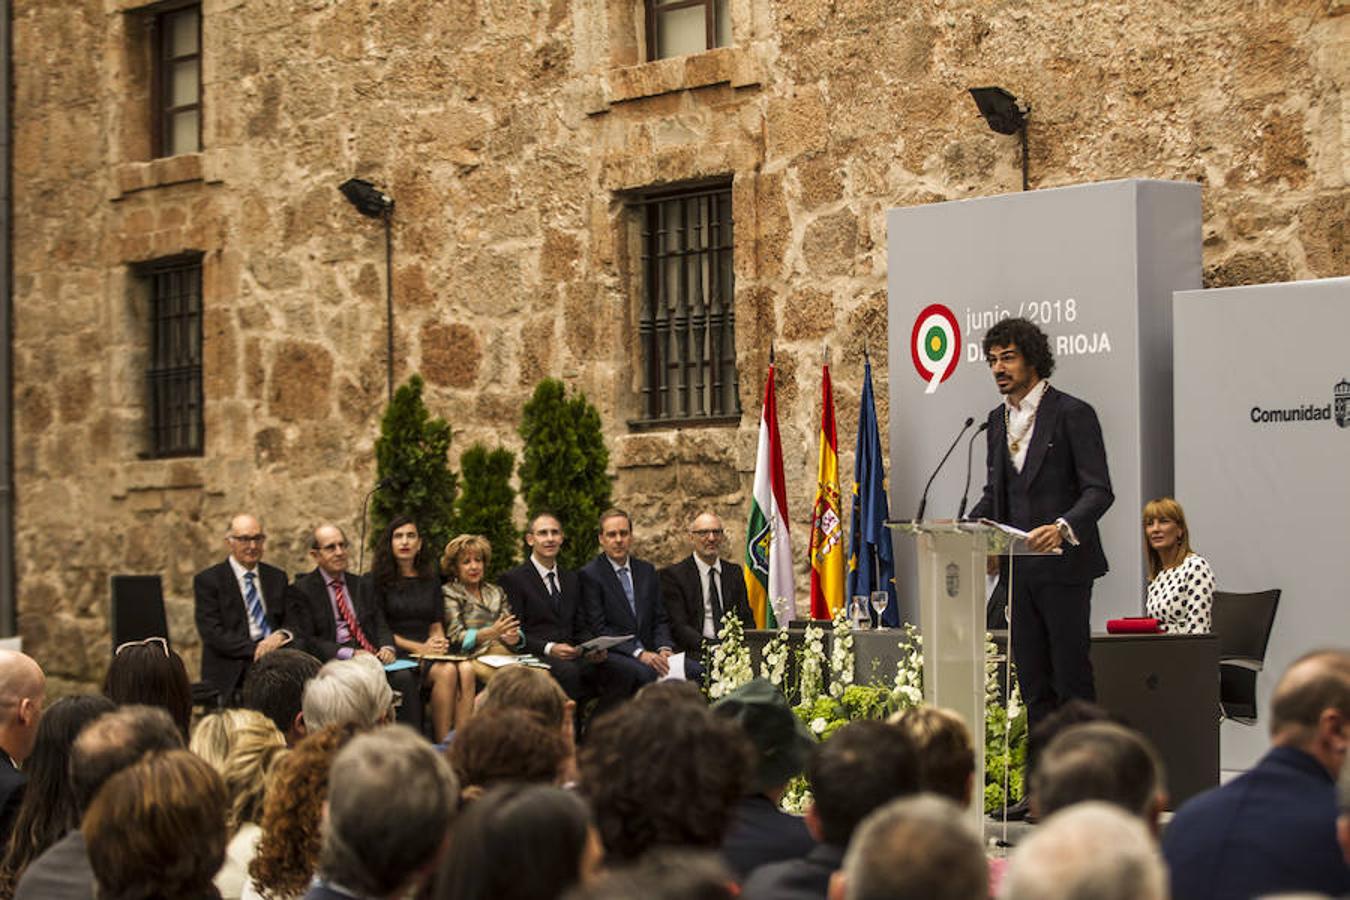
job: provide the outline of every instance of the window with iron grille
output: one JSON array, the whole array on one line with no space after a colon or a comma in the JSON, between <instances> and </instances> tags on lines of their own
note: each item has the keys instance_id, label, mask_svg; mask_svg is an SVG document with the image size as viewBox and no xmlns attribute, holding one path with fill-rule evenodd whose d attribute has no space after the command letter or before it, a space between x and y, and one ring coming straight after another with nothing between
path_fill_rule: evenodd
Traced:
<instances>
[{"instance_id":1,"label":"window with iron grille","mask_svg":"<svg viewBox=\"0 0 1350 900\"><path fill-rule=\"evenodd\" d=\"M157 158L197 152L201 149L201 25L200 4L173 7L156 13L153 20L153 79L152 90L153 154Z\"/></svg>"},{"instance_id":2,"label":"window with iron grille","mask_svg":"<svg viewBox=\"0 0 1350 900\"><path fill-rule=\"evenodd\" d=\"M732 197L729 184L691 190L647 195L636 201L641 217L643 295L639 331L643 357L642 422L740 419L735 342Z\"/></svg>"},{"instance_id":3,"label":"window with iron grille","mask_svg":"<svg viewBox=\"0 0 1350 900\"><path fill-rule=\"evenodd\" d=\"M146 283L149 302L149 348L147 369L148 457L160 457L203 454L204 446L202 362L202 271L200 254L189 254L148 263L138 267L137 273Z\"/></svg>"},{"instance_id":4,"label":"window with iron grille","mask_svg":"<svg viewBox=\"0 0 1350 900\"><path fill-rule=\"evenodd\" d=\"M648 59L654 60L701 52L719 47L727 46L730 42L729 0L646 0L647 39Z\"/></svg>"}]
</instances>

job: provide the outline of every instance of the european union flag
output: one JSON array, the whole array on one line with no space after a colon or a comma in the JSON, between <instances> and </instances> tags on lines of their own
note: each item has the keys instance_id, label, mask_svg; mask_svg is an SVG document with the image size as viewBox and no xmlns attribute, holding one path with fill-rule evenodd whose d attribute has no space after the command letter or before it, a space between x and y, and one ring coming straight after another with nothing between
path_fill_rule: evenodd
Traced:
<instances>
[{"instance_id":1,"label":"european union flag","mask_svg":"<svg viewBox=\"0 0 1350 900\"><path fill-rule=\"evenodd\" d=\"M890 597L882 619L884 625L895 628L899 623L898 603L895 596L893 551L890 531L883 525L889 517L878 424L873 393L870 360L865 357L864 383L860 406L855 459L848 582L848 596L869 595L871 591L885 589ZM869 603L869 614L875 623L875 614L871 612Z\"/></svg>"}]
</instances>

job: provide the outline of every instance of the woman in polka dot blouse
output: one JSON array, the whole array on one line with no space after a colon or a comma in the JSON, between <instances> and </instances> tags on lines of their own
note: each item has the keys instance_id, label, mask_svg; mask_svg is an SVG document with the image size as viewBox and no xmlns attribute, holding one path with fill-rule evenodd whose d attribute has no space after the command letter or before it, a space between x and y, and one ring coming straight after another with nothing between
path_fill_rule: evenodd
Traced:
<instances>
[{"instance_id":1,"label":"woman in polka dot blouse","mask_svg":"<svg viewBox=\"0 0 1350 900\"><path fill-rule=\"evenodd\" d=\"M1150 579L1146 606L1148 615L1157 618L1168 633L1207 633L1211 631L1211 611L1215 580L1212 570L1204 558L1192 551L1189 541L1189 533L1182 508L1174 499L1167 497L1149 501L1144 507L1142 519Z\"/></svg>"}]
</instances>

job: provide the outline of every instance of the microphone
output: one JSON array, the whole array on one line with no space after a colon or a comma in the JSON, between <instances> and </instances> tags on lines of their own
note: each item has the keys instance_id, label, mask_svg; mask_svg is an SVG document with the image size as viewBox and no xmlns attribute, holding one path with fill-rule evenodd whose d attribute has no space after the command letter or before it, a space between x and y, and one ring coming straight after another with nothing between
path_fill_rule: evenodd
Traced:
<instances>
[{"instance_id":1,"label":"microphone","mask_svg":"<svg viewBox=\"0 0 1350 900\"><path fill-rule=\"evenodd\" d=\"M973 444L976 438L988 428L987 420L980 424L969 440L967 448L967 463L964 488L958 510L957 519L964 519L968 500L968 495L972 470L972 458Z\"/></svg>"},{"instance_id":2,"label":"microphone","mask_svg":"<svg viewBox=\"0 0 1350 900\"><path fill-rule=\"evenodd\" d=\"M368 520L368 505L372 496L376 493L392 486L394 479L390 476L386 476L378 481L372 490L366 494L362 504L360 546L358 553L358 573L363 567L366 532Z\"/></svg>"},{"instance_id":3,"label":"microphone","mask_svg":"<svg viewBox=\"0 0 1350 900\"><path fill-rule=\"evenodd\" d=\"M928 493L934 480L943 467L963 435L974 423L974 418L969 416L928 480L926 485L915 517L916 521L922 520L926 505Z\"/></svg>"}]
</instances>

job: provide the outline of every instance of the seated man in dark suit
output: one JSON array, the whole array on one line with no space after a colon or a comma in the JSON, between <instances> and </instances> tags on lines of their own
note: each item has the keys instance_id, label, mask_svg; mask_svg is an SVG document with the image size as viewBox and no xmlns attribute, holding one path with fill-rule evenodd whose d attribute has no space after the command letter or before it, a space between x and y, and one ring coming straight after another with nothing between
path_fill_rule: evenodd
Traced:
<instances>
[{"instance_id":1,"label":"seated man in dark suit","mask_svg":"<svg viewBox=\"0 0 1350 900\"><path fill-rule=\"evenodd\" d=\"M919 757L909 736L897 726L864 719L848 724L815 750L806 770L813 800L806 813L807 826L820 843L802 858L760 866L743 885L741 900L822 900L827 896L831 875L842 866L846 850L856 828L872 811L897 798L918 793L920 782Z\"/></svg>"},{"instance_id":2,"label":"seated man in dark suit","mask_svg":"<svg viewBox=\"0 0 1350 900\"><path fill-rule=\"evenodd\" d=\"M630 517L623 510L611 509L601 514L599 538L602 553L580 570L582 594L591 633L598 635L634 635L633 639L613 647L608 659L638 686L666 677L674 645L656 571L649 562L630 556L632 534ZM697 661L685 656L685 679L701 681L704 669Z\"/></svg>"},{"instance_id":3,"label":"seated man in dark suit","mask_svg":"<svg viewBox=\"0 0 1350 900\"><path fill-rule=\"evenodd\" d=\"M1237 898L1289 893L1350 896L1350 870L1336 841L1335 780L1345 762L1350 734L1350 652L1324 651L1308 654L1291 665L1276 687L1270 705L1272 749L1248 772L1183 804L1164 831L1162 846L1171 873L1172 895L1179 900Z\"/></svg>"},{"instance_id":4,"label":"seated man in dark suit","mask_svg":"<svg viewBox=\"0 0 1350 900\"><path fill-rule=\"evenodd\" d=\"M544 661L569 698L579 703L589 696L600 694L604 706L614 684L624 681L607 661L607 651L601 650L583 656L577 646L590 638L578 573L563 570L558 564L558 556L565 536L558 518L547 511L535 515L528 525L525 540L531 551L529 558L522 564L502 574L498 581L524 634L526 651Z\"/></svg>"},{"instance_id":5,"label":"seated man in dark suit","mask_svg":"<svg viewBox=\"0 0 1350 900\"><path fill-rule=\"evenodd\" d=\"M347 576L348 546L344 533L334 524L323 524L313 531L310 554L316 563L316 569L295 579L287 592L286 619L297 644L319 660L348 659L358 652L372 653L386 666L396 659L393 637L381 611L370 595L370 580ZM411 669L388 673L389 683L394 690L405 693L418 690L416 674ZM404 711L400 706L400 721Z\"/></svg>"},{"instance_id":6,"label":"seated man in dark suit","mask_svg":"<svg viewBox=\"0 0 1350 900\"><path fill-rule=\"evenodd\" d=\"M292 634L283 627L287 578L284 571L261 562L266 537L258 520L245 514L232 518L225 538L229 553L227 559L198 573L193 580L195 620L202 644L202 680L215 687L223 705L233 705L251 664L273 650L290 642Z\"/></svg>"},{"instance_id":7,"label":"seated man in dark suit","mask_svg":"<svg viewBox=\"0 0 1350 900\"><path fill-rule=\"evenodd\" d=\"M715 642L720 639L725 615L733 612L747 630L756 626L749 606L742 569L739 565L719 558L719 551L724 539L723 522L714 514L705 512L695 518L690 527L693 552L689 557L660 571L662 597L670 620L672 636L678 649L701 657L704 642Z\"/></svg>"}]
</instances>

